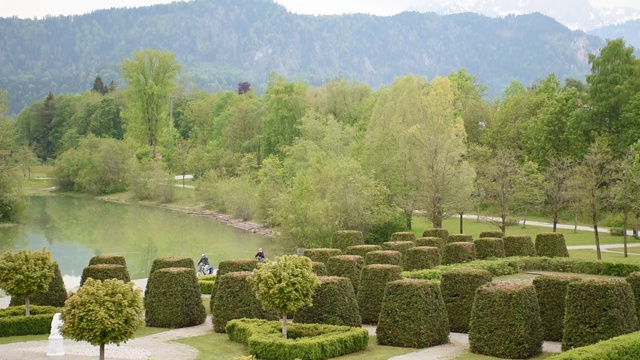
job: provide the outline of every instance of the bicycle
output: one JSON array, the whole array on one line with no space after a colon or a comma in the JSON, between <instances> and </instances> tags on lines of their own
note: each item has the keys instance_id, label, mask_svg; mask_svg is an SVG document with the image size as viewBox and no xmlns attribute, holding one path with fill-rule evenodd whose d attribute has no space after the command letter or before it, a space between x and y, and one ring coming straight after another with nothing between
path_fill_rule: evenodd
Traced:
<instances>
[{"instance_id":1,"label":"bicycle","mask_svg":"<svg viewBox=\"0 0 640 360\"><path fill-rule=\"evenodd\" d=\"M209 269L210 269L209 265L199 265L197 271L197 275L200 276L209 274Z\"/></svg>"}]
</instances>

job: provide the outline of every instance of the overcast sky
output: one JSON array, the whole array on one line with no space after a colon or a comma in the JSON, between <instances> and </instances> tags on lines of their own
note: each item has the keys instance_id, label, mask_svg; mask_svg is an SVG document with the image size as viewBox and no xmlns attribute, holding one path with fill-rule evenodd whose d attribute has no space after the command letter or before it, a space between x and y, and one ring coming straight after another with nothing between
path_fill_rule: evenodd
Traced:
<instances>
[{"instance_id":1,"label":"overcast sky","mask_svg":"<svg viewBox=\"0 0 640 360\"><path fill-rule=\"evenodd\" d=\"M0 17L9 17L16 16L23 18L42 17L46 15L67 15L82 14L101 9L128 7L134 7L173 2L175 0L0 0ZM436 0L275 0L293 12L311 14L368 13L379 15L391 15L405 10L413 5ZM640 8L640 0L590 0L593 6L600 7L627 7Z\"/></svg>"}]
</instances>

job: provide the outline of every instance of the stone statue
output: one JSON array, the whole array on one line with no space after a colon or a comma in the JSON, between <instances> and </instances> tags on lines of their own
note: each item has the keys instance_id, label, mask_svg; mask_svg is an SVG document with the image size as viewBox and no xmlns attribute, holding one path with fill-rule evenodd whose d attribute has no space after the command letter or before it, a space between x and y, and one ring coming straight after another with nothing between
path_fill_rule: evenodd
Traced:
<instances>
[{"instance_id":1,"label":"stone statue","mask_svg":"<svg viewBox=\"0 0 640 360\"><path fill-rule=\"evenodd\" d=\"M63 342L63 337L61 334L60 330L64 323L62 319L60 313L56 313L53 317L51 325L51 329L49 338L48 351L46 354L48 356L64 356L65 354Z\"/></svg>"},{"instance_id":2,"label":"stone statue","mask_svg":"<svg viewBox=\"0 0 640 360\"><path fill-rule=\"evenodd\" d=\"M62 328L63 322L61 318L61 313L56 313L53 318L51 325L50 338L57 338L62 337L60 331L61 326Z\"/></svg>"}]
</instances>

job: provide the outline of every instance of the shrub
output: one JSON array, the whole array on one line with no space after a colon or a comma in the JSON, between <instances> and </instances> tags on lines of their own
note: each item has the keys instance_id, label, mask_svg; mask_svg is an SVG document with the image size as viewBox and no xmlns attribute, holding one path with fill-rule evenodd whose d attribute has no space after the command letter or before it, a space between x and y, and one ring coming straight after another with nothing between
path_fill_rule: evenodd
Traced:
<instances>
[{"instance_id":1,"label":"shrub","mask_svg":"<svg viewBox=\"0 0 640 360\"><path fill-rule=\"evenodd\" d=\"M530 236L526 235L511 235L507 236L503 236L503 240L505 257L518 256L535 256L535 250L533 242Z\"/></svg>"},{"instance_id":2,"label":"shrub","mask_svg":"<svg viewBox=\"0 0 640 360\"><path fill-rule=\"evenodd\" d=\"M4 309L0 309L0 337L46 334L50 333L52 318L54 314L61 311L59 307L30 305L30 315L25 315L26 309L24 304L19 306L14 306Z\"/></svg>"},{"instance_id":3,"label":"shrub","mask_svg":"<svg viewBox=\"0 0 640 360\"><path fill-rule=\"evenodd\" d=\"M473 242L473 238L472 235L462 234L452 234L448 236L447 241L448 243L459 242Z\"/></svg>"},{"instance_id":4,"label":"shrub","mask_svg":"<svg viewBox=\"0 0 640 360\"><path fill-rule=\"evenodd\" d=\"M360 286L358 292L357 297L362 323L367 324L377 324L386 285L388 282L401 279L401 267L396 265L380 264L367 265L363 268Z\"/></svg>"},{"instance_id":5,"label":"shrub","mask_svg":"<svg viewBox=\"0 0 640 360\"><path fill-rule=\"evenodd\" d=\"M402 255L403 261L403 265L404 267L404 262L406 251L411 248L415 247L415 242L413 241L391 241L387 242L383 242L382 246L384 250L392 250L399 251ZM413 236L413 237L415 241L415 236Z\"/></svg>"},{"instance_id":6,"label":"shrub","mask_svg":"<svg viewBox=\"0 0 640 360\"><path fill-rule=\"evenodd\" d=\"M586 279L581 281L569 283L567 287L566 305L562 343L562 350L565 351L573 348L592 344L638 330L638 321L634 305L633 292L630 285L626 282L613 281L600 279Z\"/></svg>"},{"instance_id":7,"label":"shrub","mask_svg":"<svg viewBox=\"0 0 640 360\"><path fill-rule=\"evenodd\" d=\"M505 257L504 243L502 238L479 238L473 242L474 244L474 251L475 259L481 260L489 258L500 258Z\"/></svg>"},{"instance_id":8,"label":"shrub","mask_svg":"<svg viewBox=\"0 0 640 360\"><path fill-rule=\"evenodd\" d=\"M447 343L449 339L449 326L445 307L439 284L435 282L425 280L405 279L387 283L383 302L376 331L378 343L382 345L421 348Z\"/></svg>"},{"instance_id":9,"label":"shrub","mask_svg":"<svg viewBox=\"0 0 640 360\"><path fill-rule=\"evenodd\" d=\"M448 316L450 331L457 332L468 333L475 294L476 290L481 286L492 281L492 276L487 270L471 269L456 269L443 272L441 280L442 294Z\"/></svg>"},{"instance_id":10,"label":"shrub","mask_svg":"<svg viewBox=\"0 0 640 360\"><path fill-rule=\"evenodd\" d=\"M327 265L327 272L329 276L333 276L344 277L350 279L354 292L356 295L360 284L360 279L364 262L363 256L353 255L340 255L329 258Z\"/></svg>"},{"instance_id":11,"label":"shrub","mask_svg":"<svg viewBox=\"0 0 640 360\"><path fill-rule=\"evenodd\" d=\"M374 225L370 230L365 233L365 244L380 244L390 239L391 234L396 232L405 231L407 230L406 221L406 217L403 213L399 213L389 221Z\"/></svg>"},{"instance_id":12,"label":"shrub","mask_svg":"<svg viewBox=\"0 0 640 360\"><path fill-rule=\"evenodd\" d=\"M365 259L365 264L369 265L374 264L385 264L396 265L402 267L402 255L399 251L391 250L380 250L378 251L373 251L366 254Z\"/></svg>"},{"instance_id":13,"label":"shrub","mask_svg":"<svg viewBox=\"0 0 640 360\"><path fill-rule=\"evenodd\" d=\"M395 232L391 234L390 238L390 242L415 242L416 238L415 234L413 232L407 231L403 231L405 232ZM384 244L383 242L383 246L384 248Z\"/></svg>"},{"instance_id":14,"label":"shrub","mask_svg":"<svg viewBox=\"0 0 640 360\"><path fill-rule=\"evenodd\" d=\"M610 360L635 360L640 359L640 332L635 332L630 334L618 336L611 339L599 342L595 344L573 349L547 358L549 360L601 360L605 359Z\"/></svg>"},{"instance_id":15,"label":"shrub","mask_svg":"<svg viewBox=\"0 0 640 360\"><path fill-rule=\"evenodd\" d=\"M206 312L203 305L195 271L189 268L164 268L152 272L148 281L149 289L148 296L144 299L145 307L145 320L148 327L179 328L202 324L206 318Z\"/></svg>"},{"instance_id":16,"label":"shrub","mask_svg":"<svg viewBox=\"0 0 640 360\"><path fill-rule=\"evenodd\" d=\"M407 250L405 256L405 261L404 270L408 271L415 270L426 269L430 269L440 265L441 258L439 250L437 247L430 247L424 246L422 247L415 247Z\"/></svg>"},{"instance_id":17,"label":"shrub","mask_svg":"<svg viewBox=\"0 0 640 360\"><path fill-rule=\"evenodd\" d=\"M93 265L104 264L112 264L121 265L126 267L126 262L125 257L121 255L109 254L105 254L101 255L97 255L91 258L89 262L89 266Z\"/></svg>"},{"instance_id":18,"label":"shrub","mask_svg":"<svg viewBox=\"0 0 640 360\"><path fill-rule=\"evenodd\" d=\"M160 203L168 203L173 199L175 178L164 169L161 163L150 159L142 162L135 161L131 163L131 170L128 177L130 186L130 192L135 199L140 200L149 200L156 201Z\"/></svg>"},{"instance_id":19,"label":"shrub","mask_svg":"<svg viewBox=\"0 0 640 360\"><path fill-rule=\"evenodd\" d=\"M579 281L580 277L564 275L544 275L534 278L533 284L536 289L540 311L543 333L543 339L549 341L561 341L563 334L563 326L565 311L565 301L567 286L570 282Z\"/></svg>"},{"instance_id":20,"label":"shrub","mask_svg":"<svg viewBox=\"0 0 640 360\"><path fill-rule=\"evenodd\" d=\"M327 274L327 267L324 263L315 261L313 262L312 263L312 271L318 276L326 276Z\"/></svg>"},{"instance_id":21,"label":"shrub","mask_svg":"<svg viewBox=\"0 0 640 360\"><path fill-rule=\"evenodd\" d=\"M569 257L568 251L566 245L563 234L557 233L541 233L536 236L535 245L535 251L537 256L544 257Z\"/></svg>"},{"instance_id":22,"label":"shrub","mask_svg":"<svg viewBox=\"0 0 640 360\"><path fill-rule=\"evenodd\" d=\"M157 270L168 268L186 268L193 269L195 274L195 267L193 259L185 257L165 257L163 258L158 258L153 261L147 283L145 288L144 295L145 307L146 305L146 299L148 298L151 278L151 275Z\"/></svg>"},{"instance_id":23,"label":"shrub","mask_svg":"<svg viewBox=\"0 0 640 360\"><path fill-rule=\"evenodd\" d=\"M206 295L211 295L213 291L213 289L215 285L215 276L217 275L212 275L210 276L214 276L214 280L211 280L201 279L202 276L198 277L198 283L201 294L203 295L208 294Z\"/></svg>"},{"instance_id":24,"label":"shrub","mask_svg":"<svg viewBox=\"0 0 640 360\"><path fill-rule=\"evenodd\" d=\"M349 255L358 255L363 257L364 258L368 252L380 250L383 248L379 245L372 245L368 244L366 245L361 245L351 246L346 249L346 254Z\"/></svg>"},{"instance_id":25,"label":"shrub","mask_svg":"<svg viewBox=\"0 0 640 360\"><path fill-rule=\"evenodd\" d=\"M91 278L102 281L109 279L116 279L124 281L125 283L130 282L130 276L125 266L113 264L99 264L95 265L91 265L84 268L81 278L80 285L81 287L87 279Z\"/></svg>"},{"instance_id":26,"label":"shrub","mask_svg":"<svg viewBox=\"0 0 640 360\"><path fill-rule=\"evenodd\" d=\"M361 231L351 230L341 230L333 233L332 238L332 247L340 250L344 253L348 247L353 246L360 245L364 245L364 236Z\"/></svg>"},{"instance_id":27,"label":"shrub","mask_svg":"<svg viewBox=\"0 0 640 360\"><path fill-rule=\"evenodd\" d=\"M474 243L458 242L460 243L447 243L445 246L445 251L443 257L443 264L449 264L462 263L469 262L474 260Z\"/></svg>"},{"instance_id":28,"label":"shrub","mask_svg":"<svg viewBox=\"0 0 640 360\"><path fill-rule=\"evenodd\" d=\"M303 255L309 258L314 262L321 262L326 264L329 258L333 256L342 255L342 251L340 249L324 248L313 248L311 249L305 249Z\"/></svg>"},{"instance_id":29,"label":"shrub","mask_svg":"<svg viewBox=\"0 0 640 360\"><path fill-rule=\"evenodd\" d=\"M502 231L498 230L493 230L491 231L484 231L480 233L479 238L501 238L505 235L504 234Z\"/></svg>"},{"instance_id":30,"label":"shrub","mask_svg":"<svg viewBox=\"0 0 640 360\"><path fill-rule=\"evenodd\" d=\"M636 271L638 272L633 272L626 277L626 281L630 284L634 294L634 302L637 316L640 323L640 271Z\"/></svg>"},{"instance_id":31,"label":"shrub","mask_svg":"<svg viewBox=\"0 0 640 360\"><path fill-rule=\"evenodd\" d=\"M612 227L608 229L611 236L624 236L624 230L625 229L616 227Z\"/></svg>"},{"instance_id":32,"label":"shrub","mask_svg":"<svg viewBox=\"0 0 640 360\"><path fill-rule=\"evenodd\" d=\"M445 246L446 242L442 239L438 237L424 237L416 240L416 246L419 247L424 246L433 247L437 247L439 250L440 255L442 260L443 254L444 256Z\"/></svg>"},{"instance_id":33,"label":"shrub","mask_svg":"<svg viewBox=\"0 0 640 360\"><path fill-rule=\"evenodd\" d=\"M348 278L331 276L327 277L324 276L319 278L321 285L315 290L312 301L313 306L305 306L296 311L294 318L295 323L309 323L339 325L357 327L361 327L361 320L355 295L353 291L353 286Z\"/></svg>"},{"instance_id":34,"label":"shrub","mask_svg":"<svg viewBox=\"0 0 640 360\"><path fill-rule=\"evenodd\" d=\"M252 271L257 268L258 262L254 259L234 259L230 260L225 260L220 262L217 274L218 277L233 272ZM213 311L217 288L219 284L215 283L211 293L210 306L210 310Z\"/></svg>"},{"instance_id":35,"label":"shrub","mask_svg":"<svg viewBox=\"0 0 640 360\"><path fill-rule=\"evenodd\" d=\"M47 306L62 307L67 298L67 293L58 263L53 261L54 267L54 276L49 284L47 292L43 293L30 295L29 299L31 305ZM11 297L10 302L10 306L16 306L25 305L25 297L16 295Z\"/></svg>"},{"instance_id":36,"label":"shrub","mask_svg":"<svg viewBox=\"0 0 640 360\"><path fill-rule=\"evenodd\" d=\"M423 231L422 237L436 237L440 238L446 243L448 240L449 235L448 230L447 230L443 228L430 228L432 229L427 229Z\"/></svg>"},{"instance_id":37,"label":"shrub","mask_svg":"<svg viewBox=\"0 0 640 360\"><path fill-rule=\"evenodd\" d=\"M543 341L541 323L538 304L534 285L503 282L492 284L487 284L477 289L472 312L469 335L470 350L474 353L502 358L523 359L541 354Z\"/></svg>"}]
</instances>

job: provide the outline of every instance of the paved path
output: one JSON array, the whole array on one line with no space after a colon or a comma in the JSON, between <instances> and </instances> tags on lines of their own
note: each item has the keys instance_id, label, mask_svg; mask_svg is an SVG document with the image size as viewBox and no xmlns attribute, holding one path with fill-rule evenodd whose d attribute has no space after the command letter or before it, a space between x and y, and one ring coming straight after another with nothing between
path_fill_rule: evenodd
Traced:
<instances>
[{"instance_id":1,"label":"paved path","mask_svg":"<svg viewBox=\"0 0 640 360\"><path fill-rule=\"evenodd\" d=\"M588 231L593 232L593 227L589 226L578 225L578 226L566 224L556 224L557 229L567 229L571 230L576 229L582 231ZM469 214L464 214L462 218L469 219L479 219L486 222L490 221L493 222L497 221L501 221L501 219L496 217L485 216L481 216ZM525 224L529 225L543 227L553 228L553 224L548 222L533 221L527 220ZM608 233L610 228L602 227L598 227L599 233ZM628 229L627 234L629 235L633 235L633 231ZM518 219L518 224L522 225L523 221Z\"/></svg>"}]
</instances>

